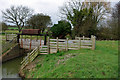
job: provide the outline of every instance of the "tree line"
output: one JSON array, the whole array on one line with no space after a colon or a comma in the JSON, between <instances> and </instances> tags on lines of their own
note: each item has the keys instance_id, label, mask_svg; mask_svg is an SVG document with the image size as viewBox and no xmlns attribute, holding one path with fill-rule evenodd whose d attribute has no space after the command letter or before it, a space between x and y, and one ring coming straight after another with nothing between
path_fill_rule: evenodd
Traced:
<instances>
[{"instance_id":1,"label":"tree line","mask_svg":"<svg viewBox=\"0 0 120 80\"><path fill-rule=\"evenodd\" d=\"M120 2L117 3L114 8L111 8L110 6L110 2L82 2L79 0L71 0L67 2L60 8L61 18L61 20L57 22L59 23L57 24L52 24L51 17L48 15L42 13L34 14L33 16L33 10L25 6L12 6L4 11L2 11L3 15L2 29L4 30L8 29L5 27L8 26L4 23L3 22L15 24L18 28L18 29L20 33L23 28L24 27L28 29L40 29L41 31L41 33L47 32L50 36L54 38L58 37L60 38L64 38L68 37L73 38L76 36L84 36L91 37L89 36L94 35L98 38L96 39L113 39L118 40L119 38L119 30L118 30L120 15ZM48 27L51 26L52 25L52 27ZM26 26L28 27L25 27Z\"/></svg>"}]
</instances>

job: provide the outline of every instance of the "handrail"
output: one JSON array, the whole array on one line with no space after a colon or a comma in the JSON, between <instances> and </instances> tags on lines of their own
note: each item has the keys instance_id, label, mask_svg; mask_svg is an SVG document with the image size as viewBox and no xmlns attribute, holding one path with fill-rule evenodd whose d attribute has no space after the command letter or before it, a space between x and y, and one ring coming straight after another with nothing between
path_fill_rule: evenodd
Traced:
<instances>
[{"instance_id":1,"label":"handrail","mask_svg":"<svg viewBox=\"0 0 120 80\"><path fill-rule=\"evenodd\" d=\"M39 52L39 47L37 47L30 53L28 53L28 54L23 60L21 63L21 69L25 68L24 67L35 59Z\"/></svg>"}]
</instances>

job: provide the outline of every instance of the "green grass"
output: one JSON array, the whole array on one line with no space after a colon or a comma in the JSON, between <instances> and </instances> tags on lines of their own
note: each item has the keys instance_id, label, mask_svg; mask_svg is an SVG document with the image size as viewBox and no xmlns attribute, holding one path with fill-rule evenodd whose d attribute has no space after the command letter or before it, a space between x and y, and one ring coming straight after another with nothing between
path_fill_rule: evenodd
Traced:
<instances>
[{"instance_id":1,"label":"green grass","mask_svg":"<svg viewBox=\"0 0 120 80\"><path fill-rule=\"evenodd\" d=\"M11 33L16 34L20 32L17 30L7 30L4 32L9 33Z\"/></svg>"},{"instance_id":2,"label":"green grass","mask_svg":"<svg viewBox=\"0 0 120 80\"><path fill-rule=\"evenodd\" d=\"M18 27L8 27L8 29L11 29L18 30Z\"/></svg>"},{"instance_id":3,"label":"green grass","mask_svg":"<svg viewBox=\"0 0 120 80\"><path fill-rule=\"evenodd\" d=\"M27 78L117 78L118 76L118 41L97 41L96 44L96 50L83 49L79 50L72 50L65 52L60 52L56 54L43 55L39 55L36 59L35 61L39 61L35 63L36 65L36 67L28 72L27 70L24 70Z\"/></svg>"}]
</instances>

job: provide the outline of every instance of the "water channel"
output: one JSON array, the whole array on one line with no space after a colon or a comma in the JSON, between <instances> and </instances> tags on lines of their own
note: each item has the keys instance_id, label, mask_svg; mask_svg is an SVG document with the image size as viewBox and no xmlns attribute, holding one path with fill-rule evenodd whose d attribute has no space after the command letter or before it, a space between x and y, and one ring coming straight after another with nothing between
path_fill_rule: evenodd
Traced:
<instances>
[{"instance_id":1,"label":"water channel","mask_svg":"<svg viewBox=\"0 0 120 80\"><path fill-rule=\"evenodd\" d=\"M23 59L23 55L22 57L20 57L7 61L3 63L2 64L2 78L21 78L19 77L18 73L20 68L20 64ZM21 80L22 79L20 79L20 80Z\"/></svg>"}]
</instances>

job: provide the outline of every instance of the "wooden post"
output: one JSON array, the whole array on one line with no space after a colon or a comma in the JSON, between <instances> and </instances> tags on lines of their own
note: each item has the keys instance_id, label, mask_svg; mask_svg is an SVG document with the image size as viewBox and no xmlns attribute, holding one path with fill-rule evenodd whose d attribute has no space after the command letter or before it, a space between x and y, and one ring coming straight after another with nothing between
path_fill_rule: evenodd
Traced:
<instances>
[{"instance_id":1,"label":"wooden post","mask_svg":"<svg viewBox=\"0 0 120 80\"><path fill-rule=\"evenodd\" d=\"M38 41L38 34L37 36L37 40L35 41Z\"/></svg>"},{"instance_id":2,"label":"wooden post","mask_svg":"<svg viewBox=\"0 0 120 80\"><path fill-rule=\"evenodd\" d=\"M83 41L85 37L83 35Z\"/></svg>"},{"instance_id":3,"label":"wooden post","mask_svg":"<svg viewBox=\"0 0 120 80\"><path fill-rule=\"evenodd\" d=\"M94 50L96 47L96 36L94 36L94 44L95 42L94 46Z\"/></svg>"},{"instance_id":4,"label":"wooden post","mask_svg":"<svg viewBox=\"0 0 120 80\"><path fill-rule=\"evenodd\" d=\"M30 42L30 49L31 51L32 41L32 37L31 35Z\"/></svg>"},{"instance_id":5,"label":"wooden post","mask_svg":"<svg viewBox=\"0 0 120 80\"><path fill-rule=\"evenodd\" d=\"M6 39L7 42L7 33L5 33Z\"/></svg>"},{"instance_id":6,"label":"wooden post","mask_svg":"<svg viewBox=\"0 0 120 80\"><path fill-rule=\"evenodd\" d=\"M93 36L94 35L91 35L91 41Z\"/></svg>"},{"instance_id":7,"label":"wooden post","mask_svg":"<svg viewBox=\"0 0 120 80\"><path fill-rule=\"evenodd\" d=\"M25 36L25 42L26 40L26 34Z\"/></svg>"},{"instance_id":8,"label":"wooden post","mask_svg":"<svg viewBox=\"0 0 120 80\"><path fill-rule=\"evenodd\" d=\"M91 37L92 41L92 50L95 50L95 36L93 36Z\"/></svg>"},{"instance_id":9,"label":"wooden post","mask_svg":"<svg viewBox=\"0 0 120 80\"><path fill-rule=\"evenodd\" d=\"M21 35L17 34L17 43L19 43L20 36Z\"/></svg>"},{"instance_id":10,"label":"wooden post","mask_svg":"<svg viewBox=\"0 0 120 80\"><path fill-rule=\"evenodd\" d=\"M44 45L46 45L47 39L46 41L47 35L45 33L44 40Z\"/></svg>"},{"instance_id":11,"label":"wooden post","mask_svg":"<svg viewBox=\"0 0 120 80\"><path fill-rule=\"evenodd\" d=\"M68 51L68 37L66 40L66 51Z\"/></svg>"},{"instance_id":12,"label":"wooden post","mask_svg":"<svg viewBox=\"0 0 120 80\"><path fill-rule=\"evenodd\" d=\"M23 49L23 39L22 41L23 35L21 35L21 46Z\"/></svg>"},{"instance_id":13,"label":"wooden post","mask_svg":"<svg viewBox=\"0 0 120 80\"><path fill-rule=\"evenodd\" d=\"M58 44L59 40L58 42L58 36L57 38L57 49L56 49L58 52L59 48L59 42Z\"/></svg>"},{"instance_id":14,"label":"wooden post","mask_svg":"<svg viewBox=\"0 0 120 80\"><path fill-rule=\"evenodd\" d=\"M38 55L40 52L40 47L38 45Z\"/></svg>"},{"instance_id":15,"label":"wooden post","mask_svg":"<svg viewBox=\"0 0 120 80\"><path fill-rule=\"evenodd\" d=\"M75 40L77 40L77 36L75 36Z\"/></svg>"},{"instance_id":16,"label":"wooden post","mask_svg":"<svg viewBox=\"0 0 120 80\"><path fill-rule=\"evenodd\" d=\"M48 44L47 42L48 48L48 54L50 54L50 40L48 36Z\"/></svg>"},{"instance_id":17,"label":"wooden post","mask_svg":"<svg viewBox=\"0 0 120 80\"><path fill-rule=\"evenodd\" d=\"M78 40L79 48L80 50L81 47L81 40L79 36L79 42Z\"/></svg>"},{"instance_id":18,"label":"wooden post","mask_svg":"<svg viewBox=\"0 0 120 80\"><path fill-rule=\"evenodd\" d=\"M40 37L40 48L41 46L41 35Z\"/></svg>"},{"instance_id":19,"label":"wooden post","mask_svg":"<svg viewBox=\"0 0 120 80\"><path fill-rule=\"evenodd\" d=\"M7 34L7 41L9 41L9 34Z\"/></svg>"}]
</instances>

